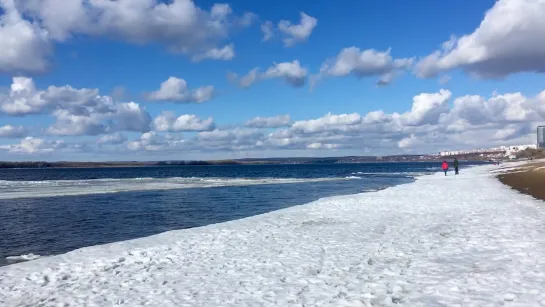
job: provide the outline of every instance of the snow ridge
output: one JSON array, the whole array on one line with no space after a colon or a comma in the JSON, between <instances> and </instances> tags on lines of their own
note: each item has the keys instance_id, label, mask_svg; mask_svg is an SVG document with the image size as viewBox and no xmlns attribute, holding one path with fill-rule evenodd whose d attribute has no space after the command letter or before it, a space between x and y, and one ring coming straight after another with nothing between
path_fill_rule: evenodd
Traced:
<instances>
[{"instance_id":1,"label":"snow ridge","mask_svg":"<svg viewBox=\"0 0 545 307\"><path fill-rule=\"evenodd\" d=\"M42 256L38 255L36 255L32 253L28 253L30 254L26 254L17 256L10 256L6 257L6 259L8 262L9 263L14 263L19 262L30 261L38 259Z\"/></svg>"},{"instance_id":2,"label":"snow ridge","mask_svg":"<svg viewBox=\"0 0 545 307\"><path fill-rule=\"evenodd\" d=\"M545 305L545 229L543 203L509 189L497 181L489 171L498 167L486 166L463 170L460 176L433 175L421 177L415 182L369 193L321 199L312 203L231 222L165 233L140 239L81 249L65 254L0 268L0 306L56 306L66 304L70 306L192 306L498 306L502 305L531 306Z\"/></svg>"}]
</instances>

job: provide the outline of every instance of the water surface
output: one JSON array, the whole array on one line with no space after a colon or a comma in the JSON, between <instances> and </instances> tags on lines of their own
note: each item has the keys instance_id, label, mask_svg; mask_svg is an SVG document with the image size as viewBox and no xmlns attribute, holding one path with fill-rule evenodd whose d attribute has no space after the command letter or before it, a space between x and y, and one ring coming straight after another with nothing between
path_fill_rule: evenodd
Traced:
<instances>
[{"instance_id":1,"label":"water surface","mask_svg":"<svg viewBox=\"0 0 545 307\"><path fill-rule=\"evenodd\" d=\"M382 189L390 186L411 182L415 176L439 171L438 163L375 163L369 164L291 165L212 166L183 166L76 169L0 169L0 265L7 264L6 257L29 254L52 255L66 252L82 247L142 237L170 230L195 227L237 219L306 203L328 196L351 194Z\"/></svg>"}]
</instances>

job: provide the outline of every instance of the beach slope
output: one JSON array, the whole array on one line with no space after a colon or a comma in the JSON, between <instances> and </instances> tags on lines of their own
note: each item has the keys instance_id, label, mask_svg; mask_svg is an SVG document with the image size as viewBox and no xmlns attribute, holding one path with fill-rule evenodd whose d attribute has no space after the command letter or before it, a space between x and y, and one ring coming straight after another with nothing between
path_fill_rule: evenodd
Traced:
<instances>
[{"instance_id":1,"label":"beach slope","mask_svg":"<svg viewBox=\"0 0 545 307\"><path fill-rule=\"evenodd\" d=\"M528 163L520 163L514 167L510 167L505 171L499 170L498 179L503 183L518 191L532 196L541 200L545 200L545 162L530 162Z\"/></svg>"},{"instance_id":2,"label":"beach slope","mask_svg":"<svg viewBox=\"0 0 545 307\"><path fill-rule=\"evenodd\" d=\"M66 254L0 268L0 306L303 306L500 306L507 303L518 306L545 306L545 230L543 202L517 192L499 182L491 171L497 166L485 166L463 170L460 176L433 175L421 177L414 183L393 187L377 192L323 199L309 204L240 220L198 228L169 232L146 238L82 249Z\"/></svg>"}]
</instances>

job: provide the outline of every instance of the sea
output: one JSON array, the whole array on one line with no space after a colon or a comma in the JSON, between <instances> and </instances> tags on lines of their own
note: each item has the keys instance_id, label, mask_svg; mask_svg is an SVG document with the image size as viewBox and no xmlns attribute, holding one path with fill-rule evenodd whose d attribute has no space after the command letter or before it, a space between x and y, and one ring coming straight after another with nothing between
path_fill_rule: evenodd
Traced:
<instances>
[{"instance_id":1,"label":"sea","mask_svg":"<svg viewBox=\"0 0 545 307\"><path fill-rule=\"evenodd\" d=\"M273 165L166 166L106 168L4 169L0 169L0 266L8 265L19 261L65 253L79 248L148 236L166 231L196 227L238 219L311 202L324 197L371 192L414 181L416 177L440 171L440 163L428 162L409 163L315 164ZM461 164L462 168L471 164Z\"/></svg>"}]
</instances>

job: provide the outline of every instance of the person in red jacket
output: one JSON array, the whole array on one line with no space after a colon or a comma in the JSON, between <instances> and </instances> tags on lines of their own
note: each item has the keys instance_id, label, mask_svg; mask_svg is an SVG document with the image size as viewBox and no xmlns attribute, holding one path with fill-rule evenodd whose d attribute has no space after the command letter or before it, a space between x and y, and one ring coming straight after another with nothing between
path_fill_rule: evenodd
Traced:
<instances>
[{"instance_id":1,"label":"person in red jacket","mask_svg":"<svg viewBox=\"0 0 545 307\"><path fill-rule=\"evenodd\" d=\"M446 177L447 175L448 167L448 163L445 161L443 161L442 166L442 168L445 174Z\"/></svg>"}]
</instances>

